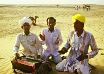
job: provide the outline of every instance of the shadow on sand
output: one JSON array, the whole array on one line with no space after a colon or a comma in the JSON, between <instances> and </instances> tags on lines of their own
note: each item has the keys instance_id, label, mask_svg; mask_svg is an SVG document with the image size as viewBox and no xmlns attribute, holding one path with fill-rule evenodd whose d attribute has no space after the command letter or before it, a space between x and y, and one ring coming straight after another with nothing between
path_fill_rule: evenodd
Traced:
<instances>
[{"instance_id":1,"label":"shadow on sand","mask_svg":"<svg viewBox=\"0 0 104 74\"><path fill-rule=\"evenodd\" d=\"M96 65L95 67L97 68L91 72L93 73L90 74L104 74L104 66L102 66Z\"/></svg>"},{"instance_id":2,"label":"shadow on sand","mask_svg":"<svg viewBox=\"0 0 104 74\"><path fill-rule=\"evenodd\" d=\"M3 59L5 58L0 58L0 60Z\"/></svg>"}]
</instances>

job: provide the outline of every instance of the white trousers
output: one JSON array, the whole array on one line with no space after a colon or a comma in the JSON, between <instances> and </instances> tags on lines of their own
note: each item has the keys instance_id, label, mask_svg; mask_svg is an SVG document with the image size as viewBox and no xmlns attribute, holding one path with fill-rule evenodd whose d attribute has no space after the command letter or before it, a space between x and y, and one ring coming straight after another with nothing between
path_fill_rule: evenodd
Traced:
<instances>
[{"instance_id":1,"label":"white trousers","mask_svg":"<svg viewBox=\"0 0 104 74\"><path fill-rule=\"evenodd\" d=\"M64 60L56 65L56 70L61 71L65 71L74 72L74 71L76 68L78 72L78 69L80 73L81 72L83 74L90 74L89 67L90 66L79 63L75 64L70 67L68 65L69 62L65 59Z\"/></svg>"}]
</instances>

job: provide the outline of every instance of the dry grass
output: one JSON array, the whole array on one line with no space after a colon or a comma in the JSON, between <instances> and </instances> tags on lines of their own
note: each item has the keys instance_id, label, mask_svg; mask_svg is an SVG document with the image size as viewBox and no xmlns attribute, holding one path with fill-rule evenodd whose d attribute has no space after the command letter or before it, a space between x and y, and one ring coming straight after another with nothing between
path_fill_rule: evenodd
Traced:
<instances>
[{"instance_id":1,"label":"dry grass","mask_svg":"<svg viewBox=\"0 0 104 74\"><path fill-rule=\"evenodd\" d=\"M13 54L12 50L15 40L16 35L22 31L20 27L20 25L18 25L18 20L24 16L33 16L38 15L39 17L39 19L37 21L38 26L32 26L31 31L36 34L37 34L38 36L42 29L46 27L46 18L50 16L52 16L56 18L57 19L57 23L56 27L57 27L61 30L63 39L64 41L60 48L64 45L65 41L66 41L68 32L73 30L73 25L71 20L71 16L76 13L80 13L86 16L87 20L85 26L85 30L89 31L90 32L95 36L97 43L98 47L102 49L103 50L100 50L98 55L93 59L89 60L91 61L89 62L97 67L95 74L104 74L104 62L103 64L104 58L104 44L103 46L104 40L104 6L93 5L91 9L91 11L83 11L82 9L78 11L74 10L73 8L67 7L58 7L60 8L52 7L33 7L15 6L8 6L0 7L0 46L0 74L13 74L12 71L11 67L10 58ZM55 71L54 73L50 73L53 74L57 74L57 72ZM58 74L62 74L60 73L59 73Z\"/></svg>"}]
</instances>

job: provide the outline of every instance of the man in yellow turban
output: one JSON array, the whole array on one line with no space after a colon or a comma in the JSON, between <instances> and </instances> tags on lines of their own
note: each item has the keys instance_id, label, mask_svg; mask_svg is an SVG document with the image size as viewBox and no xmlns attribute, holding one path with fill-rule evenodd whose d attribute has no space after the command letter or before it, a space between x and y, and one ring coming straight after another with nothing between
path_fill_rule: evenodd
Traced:
<instances>
[{"instance_id":1,"label":"man in yellow turban","mask_svg":"<svg viewBox=\"0 0 104 74\"><path fill-rule=\"evenodd\" d=\"M96 54L97 56L98 50L96 43L96 42L93 35L90 33L84 30L85 16L84 16L80 14L75 14L77 15L72 16L72 20L74 25L74 31L73 31L69 33L67 41L65 45L61 50L62 55L63 54L67 52L69 48L71 48L69 53L68 57L58 64L56 66L56 70L61 71L66 71L73 72L77 74L79 74L80 71L82 74L90 74L90 70L88 62L88 59L93 58ZM88 52L89 45L91 47L92 51L90 52Z\"/></svg>"}]
</instances>

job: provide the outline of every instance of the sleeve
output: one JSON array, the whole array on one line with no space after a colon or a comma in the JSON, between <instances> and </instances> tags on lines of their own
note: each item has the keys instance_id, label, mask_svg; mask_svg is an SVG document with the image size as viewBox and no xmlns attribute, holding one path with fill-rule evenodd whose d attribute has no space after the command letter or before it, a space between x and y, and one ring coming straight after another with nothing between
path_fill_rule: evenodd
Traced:
<instances>
[{"instance_id":1,"label":"sleeve","mask_svg":"<svg viewBox=\"0 0 104 74\"><path fill-rule=\"evenodd\" d=\"M45 37L45 33L44 35L45 30L46 29L42 30L41 35ZM45 43L45 41L41 40L41 44L44 45Z\"/></svg>"},{"instance_id":2,"label":"sleeve","mask_svg":"<svg viewBox=\"0 0 104 74\"><path fill-rule=\"evenodd\" d=\"M35 36L36 43L35 46L37 50L38 54L38 55L42 55L42 52L43 50L41 41L39 40L37 36Z\"/></svg>"},{"instance_id":3,"label":"sleeve","mask_svg":"<svg viewBox=\"0 0 104 74\"><path fill-rule=\"evenodd\" d=\"M73 39L74 31L70 31L72 32L69 32L67 41L64 47L68 50L71 46L72 45L71 42L72 37Z\"/></svg>"},{"instance_id":4,"label":"sleeve","mask_svg":"<svg viewBox=\"0 0 104 74\"><path fill-rule=\"evenodd\" d=\"M59 37L58 35L59 39L59 45L61 45L63 41L62 36L60 30L59 33Z\"/></svg>"},{"instance_id":5,"label":"sleeve","mask_svg":"<svg viewBox=\"0 0 104 74\"><path fill-rule=\"evenodd\" d=\"M98 54L98 50L95 39L93 35L91 35L90 39L90 43L91 49L92 51L88 53L89 58L92 58Z\"/></svg>"},{"instance_id":6,"label":"sleeve","mask_svg":"<svg viewBox=\"0 0 104 74\"><path fill-rule=\"evenodd\" d=\"M70 36L71 34L69 32L68 37L66 44L63 46L68 50L69 49L71 45L69 44L71 43L70 40Z\"/></svg>"},{"instance_id":7,"label":"sleeve","mask_svg":"<svg viewBox=\"0 0 104 74\"><path fill-rule=\"evenodd\" d=\"M20 45L20 36L19 34L16 38L16 40L15 44L13 48L14 53L17 53L19 49Z\"/></svg>"}]
</instances>

